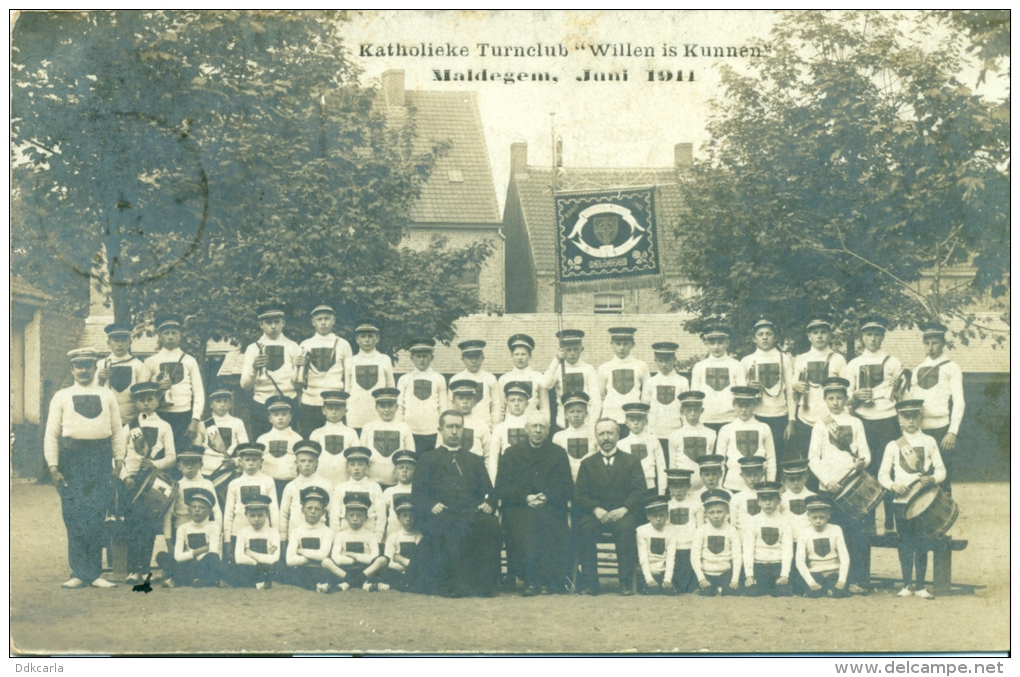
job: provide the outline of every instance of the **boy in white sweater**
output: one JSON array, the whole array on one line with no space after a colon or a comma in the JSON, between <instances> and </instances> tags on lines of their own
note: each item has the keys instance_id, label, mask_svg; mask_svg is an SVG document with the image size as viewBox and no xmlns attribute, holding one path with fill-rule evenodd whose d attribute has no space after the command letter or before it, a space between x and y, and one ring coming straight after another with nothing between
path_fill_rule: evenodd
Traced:
<instances>
[{"instance_id":1,"label":"boy in white sweater","mask_svg":"<svg viewBox=\"0 0 1020 677\"><path fill-rule=\"evenodd\" d=\"M839 526L828 523L832 506L824 499L816 496L808 501L807 508L811 526L799 534L796 555L796 565L808 589L806 596L811 597L825 596L839 598L848 596L847 582L850 560L842 530Z\"/></svg>"},{"instance_id":2,"label":"boy in white sweater","mask_svg":"<svg viewBox=\"0 0 1020 677\"><path fill-rule=\"evenodd\" d=\"M712 489L703 492L701 498L707 523L698 530L692 543L691 554L691 565L698 580L699 592L702 596L731 595L739 594L741 569L743 561L741 539L736 529L728 523L730 493L724 490Z\"/></svg>"}]
</instances>

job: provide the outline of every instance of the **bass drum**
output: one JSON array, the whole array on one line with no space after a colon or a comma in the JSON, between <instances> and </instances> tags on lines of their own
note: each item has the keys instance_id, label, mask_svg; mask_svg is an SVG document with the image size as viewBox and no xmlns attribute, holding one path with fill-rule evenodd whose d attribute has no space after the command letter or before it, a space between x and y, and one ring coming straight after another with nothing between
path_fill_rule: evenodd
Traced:
<instances>
[{"instance_id":1,"label":"bass drum","mask_svg":"<svg viewBox=\"0 0 1020 677\"><path fill-rule=\"evenodd\" d=\"M841 491L834 499L835 504L846 514L856 520L866 518L881 502L884 495L884 490L878 482L868 473L863 470L852 475L844 481Z\"/></svg>"},{"instance_id":2,"label":"bass drum","mask_svg":"<svg viewBox=\"0 0 1020 677\"><path fill-rule=\"evenodd\" d=\"M935 485L916 494L909 502L905 516L916 530L918 534L924 537L935 539L943 537L955 523L959 515L959 506L949 495Z\"/></svg>"}]
</instances>

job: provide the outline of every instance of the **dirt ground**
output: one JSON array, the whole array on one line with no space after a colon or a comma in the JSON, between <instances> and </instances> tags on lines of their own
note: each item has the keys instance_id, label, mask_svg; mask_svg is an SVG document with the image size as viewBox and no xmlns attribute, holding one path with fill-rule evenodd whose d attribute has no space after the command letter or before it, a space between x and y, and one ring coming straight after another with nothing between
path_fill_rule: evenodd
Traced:
<instances>
[{"instance_id":1,"label":"dirt ground","mask_svg":"<svg viewBox=\"0 0 1020 677\"><path fill-rule=\"evenodd\" d=\"M17 483L11 487L10 623L13 652L72 654L233 653L490 652L528 653L659 652L926 652L1009 651L1009 484L969 484L953 488L962 513L951 535L970 541L968 549L954 555L954 581L981 586L971 595L949 595L930 603L916 598L899 599L889 588L867 597L836 600L664 597L568 596L525 598L508 592L495 599L452 600L391 592L320 595L284 585L269 590L156 588L146 595L122 586L113 590L61 590L59 584L68 577L65 536L54 487ZM873 573L877 576L898 576L895 550L875 550Z\"/></svg>"}]
</instances>

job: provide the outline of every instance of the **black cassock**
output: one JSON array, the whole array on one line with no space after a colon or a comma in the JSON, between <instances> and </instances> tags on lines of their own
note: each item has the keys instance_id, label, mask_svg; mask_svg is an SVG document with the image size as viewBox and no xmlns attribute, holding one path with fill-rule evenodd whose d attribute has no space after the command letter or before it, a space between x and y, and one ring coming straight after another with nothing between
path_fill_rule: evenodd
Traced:
<instances>
[{"instance_id":1,"label":"black cassock","mask_svg":"<svg viewBox=\"0 0 1020 677\"><path fill-rule=\"evenodd\" d=\"M501 540L498 520L494 514L486 514L477 508L484 502L495 508L496 500L483 459L467 451L453 451L442 446L421 454L412 487L412 500L422 538L416 549L407 572L408 585L412 592L449 596L487 596L495 594L499 578ZM434 515L431 510L438 503L445 505L446 510Z\"/></svg>"},{"instance_id":2,"label":"black cassock","mask_svg":"<svg viewBox=\"0 0 1020 677\"><path fill-rule=\"evenodd\" d=\"M502 500L504 525L522 552L525 582L529 585L561 590L566 586L571 564L571 536L568 520L568 502L573 498L573 482L568 456L564 449L547 439L536 449L526 439L508 448L500 458L495 494ZM546 504L536 508L528 507L527 496L540 493L546 496Z\"/></svg>"}]
</instances>

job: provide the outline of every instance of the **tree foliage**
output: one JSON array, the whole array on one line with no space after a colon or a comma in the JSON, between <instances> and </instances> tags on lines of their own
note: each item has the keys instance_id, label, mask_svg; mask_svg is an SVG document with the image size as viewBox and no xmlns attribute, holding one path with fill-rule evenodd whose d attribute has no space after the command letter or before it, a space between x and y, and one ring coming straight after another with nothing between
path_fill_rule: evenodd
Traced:
<instances>
[{"instance_id":1,"label":"tree foliage","mask_svg":"<svg viewBox=\"0 0 1020 677\"><path fill-rule=\"evenodd\" d=\"M765 311L797 337L808 314L825 311L838 318L852 348L853 328L864 313L880 312L902 327L932 318L970 320L962 339L984 331L967 311L983 294L1000 295L1008 290L1009 121L996 102L987 102L957 79L963 66L960 34L939 31L936 20L922 15L911 19L885 12L785 12L772 31L770 56L752 64L747 75L725 66L721 71L725 94L712 117L706 161L698 163L689 179L685 217L676 231L684 271L703 291L688 300L667 291L673 307L698 314L687 326L696 331L708 316L727 316L745 336L754 315ZM963 267L974 272L973 279L950 283L945 271Z\"/></svg>"},{"instance_id":2,"label":"tree foliage","mask_svg":"<svg viewBox=\"0 0 1020 677\"><path fill-rule=\"evenodd\" d=\"M317 298L333 302L338 309L338 330L349 329L363 313L381 320L387 347L397 349L413 334L452 339L452 320L479 309L478 301L463 293L458 276L481 265L491 248L485 243L454 250L437 239L424 252L402 248L411 210L442 146L415 153L413 111L399 124L387 119L372 88L363 86L343 47L343 12L179 12L28 13L20 16L13 35L14 85L12 130L20 213L15 220L13 269L51 293L62 294L89 273L101 244L106 246L116 314L144 324L159 310L184 314L188 334L196 339L217 338L245 342L258 335L254 307L269 298L292 304L290 335L309 334L308 307Z\"/></svg>"}]
</instances>

